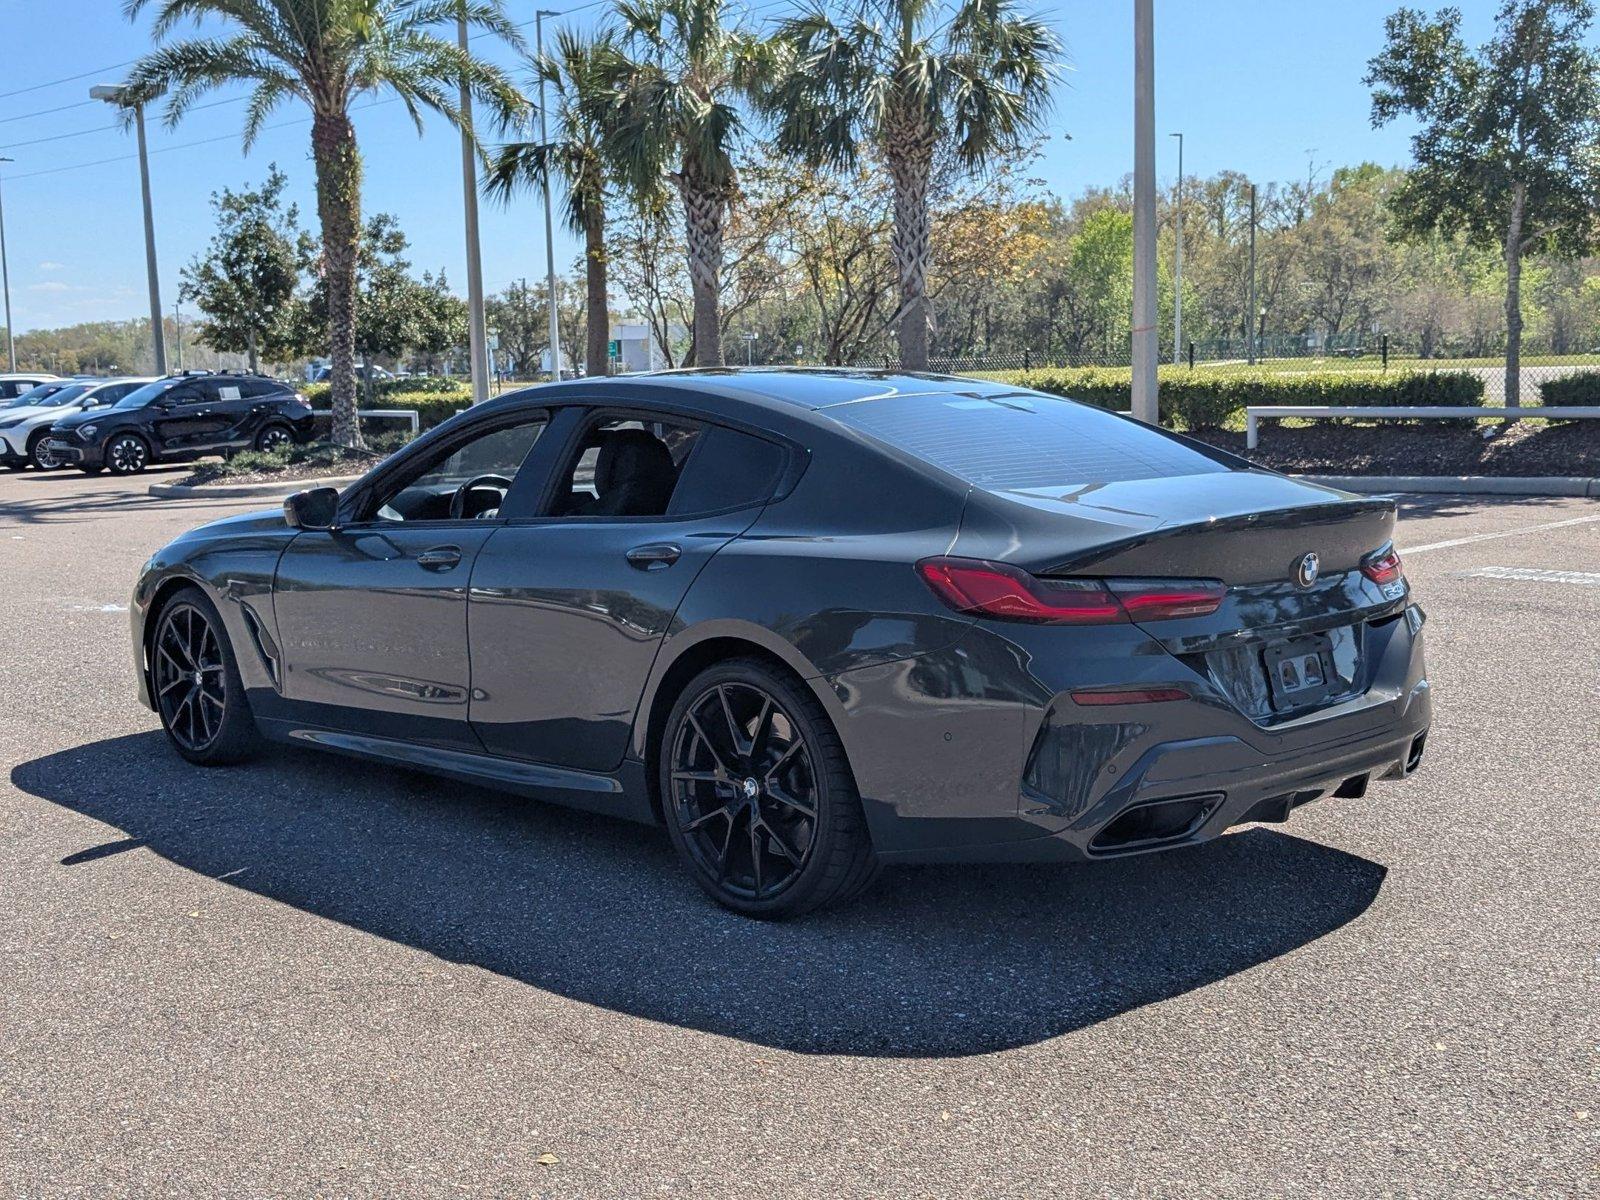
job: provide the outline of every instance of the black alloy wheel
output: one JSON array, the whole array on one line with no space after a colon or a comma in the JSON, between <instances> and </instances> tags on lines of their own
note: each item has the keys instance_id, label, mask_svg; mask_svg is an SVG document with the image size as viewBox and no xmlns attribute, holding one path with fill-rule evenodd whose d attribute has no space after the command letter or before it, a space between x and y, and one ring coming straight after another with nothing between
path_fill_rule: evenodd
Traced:
<instances>
[{"instance_id":1,"label":"black alloy wheel","mask_svg":"<svg viewBox=\"0 0 1600 1200\"><path fill-rule=\"evenodd\" d=\"M851 897L867 885L877 871L844 749L818 703L796 682L754 660L737 660L703 672L680 697L668 721L661 756L663 806L673 840L700 885L723 905L752 916L786 917Z\"/></svg>"},{"instance_id":2,"label":"black alloy wheel","mask_svg":"<svg viewBox=\"0 0 1600 1200\"><path fill-rule=\"evenodd\" d=\"M104 453L105 464L114 475L127 475L142 472L149 463L149 449L143 439L134 434L115 435L107 444Z\"/></svg>"},{"instance_id":3,"label":"black alloy wheel","mask_svg":"<svg viewBox=\"0 0 1600 1200\"><path fill-rule=\"evenodd\" d=\"M150 649L152 693L165 731L183 757L204 766L240 760L253 750L258 737L234 658L214 608L194 589L186 589L163 608Z\"/></svg>"},{"instance_id":4,"label":"black alloy wheel","mask_svg":"<svg viewBox=\"0 0 1600 1200\"><path fill-rule=\"evenodd\" d=\"M270 453L289 446L293 443L293 437L289 430L280 425L271 425L266 428L257 436L255 447L258 451Z\"/></svg>"}]
</instances>

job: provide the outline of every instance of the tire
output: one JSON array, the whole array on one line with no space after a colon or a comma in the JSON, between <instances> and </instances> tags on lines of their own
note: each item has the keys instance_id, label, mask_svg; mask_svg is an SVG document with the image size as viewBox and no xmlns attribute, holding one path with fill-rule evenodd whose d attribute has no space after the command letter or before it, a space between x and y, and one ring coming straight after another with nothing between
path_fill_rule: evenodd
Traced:
<instances>
[{"instance_id":1,"label":"tire","mask_svg":"<svg viewBox=\"0 0 1600 1200\"><path fill-rule=\"evenodd\" d=\"M36 432L27 444L27 450L29 461L34 468L41 471L52 470L62 465L43 448L48 434L48 429Z\"/></svg>"},{"instance_id":2,"label":"tire","mask_svg":"<svg viewBox=\"0 0 1600 1200\"><path fill-rule=\"evenodd\" d=\"M254 449L259 452L270 452L281 447L292 446L295 440L292 431L282 424L270 424L261 430L256 436L254 443Z\"/></svg>"},{"instance_id":3,"label":"tire","mask_svg":"<svg viewBox=\"0 0 1600 1200\"><path fill-rule=\"evenodd\" d=\"M817 699L798 681L757 659L739 658L712 666L693 679L678 697L667 718L656 764L663 814L673 845L696 882L718 903L741 914L764 919L785 919L850 899L869 886L878 871L854 779L840 739Z\"/></svg>"},{"instance_id":4,"label":"tire","mask_svg":"<svg viewBox=\"0 0 1600 1200\"><path fill-rule=\"evenodd\" d=\"M218 766L244 761L259 749L260 737L238 669L237 660L216 607L198 588L187 586L174 593L154 616L155 630L150 643L150 687L163 728L174 748L189 762L204 766Z\"/></svg>"},{"instance_id":5,"label":"tire","mask_svg":"<svg viewBox=\"0 0 1600 1200\"><path fill-rule=\"evenodd\" d=\"M124 476L143 472L150 463L150 448L141 436L131 433L114 434L105 446L103 457L105 466L113 475Z\"/></svg>"}]
</instances>

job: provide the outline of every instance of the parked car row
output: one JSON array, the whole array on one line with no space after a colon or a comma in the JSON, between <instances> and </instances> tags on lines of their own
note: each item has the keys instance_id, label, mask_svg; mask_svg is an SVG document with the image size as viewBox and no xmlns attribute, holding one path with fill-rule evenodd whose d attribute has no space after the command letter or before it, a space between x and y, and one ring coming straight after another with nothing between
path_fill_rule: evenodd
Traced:
<instances>
[{"instance_id":1,"label":"parked car row","mask_svg":"<svg viewBox=\"0 0 1600 1200\"><path fill-rule=\"evenodd\" d=\"M157 462L182 462L208 455L249 449L266 450L311 438L314 420L309 402L289 385L260 375L190 371L161 377L133 377L105 380L45 380L0 405L0 465L15 471L31 465L40 470L71 466L91 475L105 469L114 474L134 474Z\"/></svg>"}]
</instances>

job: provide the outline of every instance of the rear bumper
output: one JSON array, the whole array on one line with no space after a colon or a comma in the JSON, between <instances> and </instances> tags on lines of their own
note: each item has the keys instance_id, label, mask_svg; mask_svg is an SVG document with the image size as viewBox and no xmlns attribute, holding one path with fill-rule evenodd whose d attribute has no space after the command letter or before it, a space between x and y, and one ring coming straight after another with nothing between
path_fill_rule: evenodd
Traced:
<instances>
[{"instance_id":1,"label":"rear bumper","mask_svg":"<svg viewBox=\"0 0 1600 1200\"><path fill-rule=\"evenodd\" d=\"M1360 696L1307 717L1271 725L1253 721L1202 676L1175 672L1175 658L1134 652L1133 645L1084 647L1083 654L1049 654L999 635L1006 646L984 646L984 630L945 651L887 669L847 673L831 681L846 715L842 728L878 853L889 862L1080 861L1159 851L1210 840L1241 821L1284 820L1295 807L1325 797L1359 798L1373 781L1402 779L1417 768L1431 719L1431 694L1424 670L1420 610L1411 608L1372 637L1371 683ZM1073 688L1183 683L1193 698L1172 702L1085 707L1073 702Z\"/></svg>"}]
</instances>

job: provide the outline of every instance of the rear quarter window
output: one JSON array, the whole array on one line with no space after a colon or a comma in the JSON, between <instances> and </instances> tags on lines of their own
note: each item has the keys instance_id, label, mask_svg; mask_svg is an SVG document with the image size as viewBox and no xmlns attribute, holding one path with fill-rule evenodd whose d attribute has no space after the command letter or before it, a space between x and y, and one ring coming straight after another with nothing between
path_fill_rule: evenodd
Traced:
<instances>
[{"instance_id":1,"label":"rear quarter window","mask_svg":"<svg viewBox=\"0 0 1600 1200\"><path fill-rule=\"evenodd\" d=\"M687 516L733 509L763 503L772 495L785 464L786 454L780 446L761 438L725 427L708 426L701 435L698 446L683 466L668 509L668 516Z\"/></svg>"},{"instance_id":2,"label":"rear quarter window","mask_svg":"<svg viewBox=\"0 0 1600 1200\"><path fill-rule=\"evenodd\" d=\"M893 396L825 410L840 422L987 491L1053 491L1096 484L1214 473L1229 470L1222 463L1149 429L1110 413L1043 394L1019 393L988 397L961 394Z\"/></svg>"}]
</instances>

